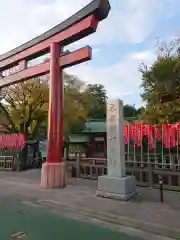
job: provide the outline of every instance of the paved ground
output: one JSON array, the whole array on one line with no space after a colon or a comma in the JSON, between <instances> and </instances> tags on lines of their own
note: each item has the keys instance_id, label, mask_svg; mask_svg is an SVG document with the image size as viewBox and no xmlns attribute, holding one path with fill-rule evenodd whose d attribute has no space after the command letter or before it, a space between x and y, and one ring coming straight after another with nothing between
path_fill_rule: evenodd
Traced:
<instances>
[{"instance_id":1,"label":"paved ground","mask_svg":"<svg viewBox=\"0 0 180 240\"><path fill-rule=\"evenodd\" d=\"M138 195L136 199L128 203L100 198L95 197L95 192L97 188L97 181L92 181L79 179L70 179L68 185L65 189L57 190L43 190L39 188L40 178L40 172L36 170L18 173L8 172L0 172L0 223L5 225L4 223L8 221L13 222L15 227L11 223L11 228L0 228L4 235L0 239L6 240L5 235L10 234L10 231L26 231L32 232L34 227L38 231L44 227L45 231L49 231L47 227L54 223L57 227L58 234L62 234L63 229L67 230L62 223L69 222L70 229L63 232L67 234L74 232L73 236L76 238L75 231L77 228L82 234L89 233L90 239L95 238L91 235L94 231L97 235L103 234L114 239L124 239L119 234L123 232L127 234L123 236L126 239L131 239L130 235L139 239L147 239L162 240L169 239L164 236L180 239L180 193L171 192L165 191L165 204L159 203L159 191L142 188L138 188ZM22 206L30 208L28 215L20 214L15 217L15 206L22 208ZM106 230L99 228L92 227L92 224L101 225L111 230ZM28 219L26 225L23 225L25 230L19 229L20 225L16 225L20 223L26 224L24 219ZM45 234L44 239L49 239L54 238ZM29 235L25 239L37 239ZM165 235L161 237L156 234ZM69 239L64 236L63 239ZM12 205L12 202L17 203ZM72 220L73 217L77 220ZM8 219L14 219L13 221ZM40 233L36 232L36 235ZM31 224L33 221L34 225ZM38 240L40 240L38 235Z\"/></svg>"},{"instance_id":2,"label":"paved ground","mask_svg":"<svg viewBox=\"0 0 180 240\"><path fill-rule=\"evenodd\" d=\"M101 227L96 224L83 222L48 212L46 209L39 208L28 205L21 204L18 199L13 199L1 198L0 205L0 239L6 240L18 237L22 239L31 240L40 240L63 239L67 240L84 239L88 240L95 239L100 239L109 240L107 239L118 240L120 239L125 240L129 240L138 239L126 234L120 232L116 230L112 230L107 228Z\"/></svg>"}]
</instances>

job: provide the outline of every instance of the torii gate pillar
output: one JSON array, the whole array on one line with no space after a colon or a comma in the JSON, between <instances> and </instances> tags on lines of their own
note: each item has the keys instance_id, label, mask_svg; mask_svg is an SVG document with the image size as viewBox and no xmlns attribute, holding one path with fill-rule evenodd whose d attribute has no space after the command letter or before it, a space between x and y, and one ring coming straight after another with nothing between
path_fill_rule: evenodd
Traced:
<instances>
[{"instance_id":1,"label":"torii gate pillar","mask_svg":"<svg viewBox=\"0 0 180 240\"><path fill-rule=\"evenodd\" d=\"M63 94L64 90L63 81L62 68L58 66L60 66L60 61L59 57L61 52L60 44L53 42L50 47L50 80L49 101L49 105L48 138L48 151L46 161L42 166L41 183L41 188L63 188L66 184L66 174L65 164L62 160L63 136Z\"/></svg>"}]
</instances>

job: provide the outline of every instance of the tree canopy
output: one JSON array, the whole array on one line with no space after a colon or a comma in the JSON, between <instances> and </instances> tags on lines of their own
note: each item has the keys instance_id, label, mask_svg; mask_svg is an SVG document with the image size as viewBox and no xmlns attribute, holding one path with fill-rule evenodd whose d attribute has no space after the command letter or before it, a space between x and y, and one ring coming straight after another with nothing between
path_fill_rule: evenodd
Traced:
<instances>
[{"instance_id":1,"label":"tree canopy","mask_svg":"<svg viewBox=\"0 0 180 240\"><path fill-rule=\"evenodd\" d=\"M138 113L138 112L134 105L132 105L126 104L128 105L124 105L123 112L124 110L124 117L127 118L132 117L136 117Z\"/></svg>"},{"instance_id":2,"label":"tree canopy","mask_svg":"<svg viewBox=\"0 0 180 240\"><path fill-rule=\"evenodd\" d=\"M4 128L10 132L20 132L25 134L27 138L36 138L40 136L46 136L47 130L49 95L49 91L48 78L36 78L4 88L0 91L0 113L1 119L0 123ZM71 133L76 133L83 129L85 121L89 118L105 118L106 110L105 104L106 100L106 91L102 85L87 85L75 76L64 73L64 135L66 136Z\"/></svg>"},{"instance_id":3,"label":"tree canopy","mask_svg":"<svg viewBox=\"0 0 180 240\"><path fill-rule=\"evenodd\" d=\"M83 91L83 96L86 107L88 110L88 118L105 118L106 116L106 104L107 96L106 91L103 85L99 84L93 84L95 85L89 84L86 87L84 93Z\"/></svg>"},{"instance_id":4,"label":"tree canopy","mask_svg":"<svg viewBox=\"0 0 180 240\"><path fill-rule=\"evenodd\" d=\"M48 89L46 81L42 81L38 78L32 80L16 84L2 89L0 94L1 100L0 104L0 108L6 121L2 122L3 126L11 132L19 132L24 133L27 137L27 135L31 135L33 137L38 134L38 131L45 122L47 118L48 106Z\"/></svg>"},{"instance_id":5,"label":"tree canopy","mask_svg":"<svg viewBox=\"0 0 180 240\"><path fill-rule=\"evenodd\" d=\"M159 45L156 59L152 65L148 67L144 62L139 70L142 76L142 82L141 86L143 90L143 92L141 96L144 102L146 103L145 118L155 123L163 122L167 121L171 123L179 120L180 116L180 58L179 41L174 40L169 43L164 43Z\"/></svg>"},{"instance_id":6,"label":"tree canopy","mask_svg":"<svg viewBox=\"0 0 180 240\"><path fill-rule=\"evenodd\" d=\"M31 139L44 138L47 134L48 113L49 97L49 76L42 78L37 78L10 86L2 89L0 93L0 125L10 132L19 132L25 134L26 137ZM70 75L64 72L64 120L63 124L65 138L70 134L75 133L79 133L84 127L85 121L89 119L106 119L106 105L107 95L104 86L100 84L90 84L86 85L83 81L72 75ZM136 109L134 105L124 105L124 116L128 118L136 117L142 113L144 109Z\"/></svg>"}]
</instances>

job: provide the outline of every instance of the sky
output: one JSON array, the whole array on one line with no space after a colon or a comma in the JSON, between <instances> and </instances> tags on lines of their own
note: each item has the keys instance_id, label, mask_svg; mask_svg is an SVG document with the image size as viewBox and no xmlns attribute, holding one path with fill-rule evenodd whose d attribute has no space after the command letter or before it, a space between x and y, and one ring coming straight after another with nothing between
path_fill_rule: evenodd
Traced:
<instances>
[{"instance_id":1,"label":"sky","mask_svg":"<svg viewBox=\"0 0 180 240\"><path fill-rule=\"evenodd\" d=\"M91 61L78 65L67 70L69 73L74 74L87 83L94 84L103 84L106 90L109 98L118 98L123 100L124 104L134 104L137 108L143 104L140 97L141 89L140 90L141 76L137 68L144 62L149 65L155 60L156 54L155 47L158 39L168 40L172 37L178 37L180 32L180 0L109 0L111 5L111 10L108 18L100 23L98 27L97 32L71 45L66 48L70 50L77 49L84 46L89 45L93 48L93 57ZM0 32L0 54L12 49L35 37L53 27L73 14L92 1L90 0L18 0L14 1L10 0L0 0L1 11Z\"/></svg>"}]
</instances>

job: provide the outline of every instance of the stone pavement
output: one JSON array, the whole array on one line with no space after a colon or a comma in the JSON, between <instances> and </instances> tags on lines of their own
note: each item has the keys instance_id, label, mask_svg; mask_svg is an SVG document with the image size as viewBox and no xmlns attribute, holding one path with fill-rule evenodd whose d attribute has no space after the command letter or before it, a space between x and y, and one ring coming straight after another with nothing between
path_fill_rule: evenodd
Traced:
<instances>
[{"instance_id":1,"label":"stone pavement","mask_svg":"<svg viewBox=\"0 0 180 240\"><path fill-rule=\"evenodd\" d=\"M96 222L100 222L102 224L109 224L116 228L127 227L127 231L132 233L132 235L138 235L134 229L140 229L137 231L145 231L143 239L160 239L166 240L165 236L180 239L180 193L166 191L164 195L165 203L161 204L159 201L159 191L145 188L138 188L138 197L130 202L123 202L99 198L94 195L97 188L97 181L77 179L69 179L68 186L64 189L58 190L46 190L40 189L39 183L40 183L40 170L33 170L19 173L7 172L0 172L0 197L11 197L20 199L25 203L30 205L43 206L54 212L71 216L78 218L90 219ZM150 235L152 234L162 235L165 237L159 238L161 237Z\"/></svg>"}]
</instances>

